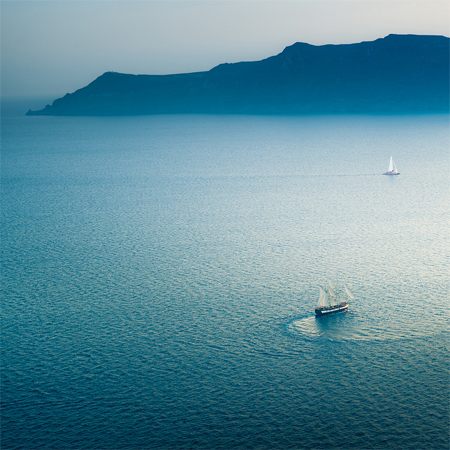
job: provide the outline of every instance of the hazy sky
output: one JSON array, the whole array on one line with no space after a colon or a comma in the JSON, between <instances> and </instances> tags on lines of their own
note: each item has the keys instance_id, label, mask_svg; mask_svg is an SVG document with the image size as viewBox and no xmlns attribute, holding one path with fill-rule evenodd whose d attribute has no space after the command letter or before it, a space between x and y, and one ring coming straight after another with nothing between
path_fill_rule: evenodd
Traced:
<instances>
[{"instance_id":1,"label":"hazy sky","mask_svg":"<svg viewBox=\"0 0 450 450\"><path fill-rule=\"evenodd\" d=\"M391 33L404 34L434 34L450 36L450 1L444 0L174 0L1 0L1 88L3 96L26 96L35 95L59 97L86 85L106 71L153 74L192 72L208 70L219 63L258 60L280 53L287 46L297 42L307 42L315 45L349 43L373 40Z\"/></svg>"}]
</instances>

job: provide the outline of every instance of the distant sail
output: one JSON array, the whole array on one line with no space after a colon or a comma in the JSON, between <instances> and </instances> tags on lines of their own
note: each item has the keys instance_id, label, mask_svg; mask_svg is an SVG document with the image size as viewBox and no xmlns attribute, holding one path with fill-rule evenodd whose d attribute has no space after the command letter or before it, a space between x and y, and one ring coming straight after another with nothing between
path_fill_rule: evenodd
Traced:
<instances>
[{"instance_id":1,"label":"distant sail","mask_svg":"<svg viewBox=\"0 0 450 450\"><path fill-rule=\"evenodd\" d=\"M384 173L384 175L398 175L400 174L398 171L395 163L392 156L391 155L390 160L388 172Z\"/></svg>"},{"instance_id":2,"label":"distant sail","mask_svg":"<svg viewBox=\"0 0 450 450\"><path fill-rule=\"evenodd\" d=\"M346 285L344 285L344 288L347 294L347 295L350 299L354 299L355 298Z\"/></svg>"}]
</instances>

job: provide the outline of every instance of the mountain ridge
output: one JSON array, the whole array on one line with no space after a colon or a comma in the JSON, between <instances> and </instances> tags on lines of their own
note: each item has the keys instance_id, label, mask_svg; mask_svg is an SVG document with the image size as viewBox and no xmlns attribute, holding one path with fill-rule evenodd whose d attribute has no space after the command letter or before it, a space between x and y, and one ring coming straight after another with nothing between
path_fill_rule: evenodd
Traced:
<instances>
[{"instance_id":1,"label":"mountain ridge","mask_svg":"<svg viewBox=\"0 0 450 450\"><path fill-rule=\"evenodd\" d=\"M266 114L376 113L449 112L449 65L450 39L444 36L404 35L390 34L384 38L352 44L329 44L319 46L298 42L286 47L281 53L262 60L220 64L209 71L166 75L136 75L111 72L106 72L84 87L55 101L40 111L28 111L27 115L125 115L187 113Z\"/></svg>"}]
</instances>

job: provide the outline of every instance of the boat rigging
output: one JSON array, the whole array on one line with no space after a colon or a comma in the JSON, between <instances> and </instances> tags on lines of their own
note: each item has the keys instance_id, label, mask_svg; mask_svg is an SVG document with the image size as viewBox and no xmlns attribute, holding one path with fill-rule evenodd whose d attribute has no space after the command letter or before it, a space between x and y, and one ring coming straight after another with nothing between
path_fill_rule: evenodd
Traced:
<instances>
[{"instance_id":1,"label":"boat rigging","mask_svg":"<svg viewBox=\"0 0 450 450\"><path fill-rule=\"evenodd\" d=\"M341 295L339 287L337 283L335 284L328 282L328 284L325 288L319 287L320 294L319 299L315 312L316 316L321 316L343 311L347 310L349 306L349 302ZM355 298L346 285L344 285L344 289L347 296L349 300L353 300Z\"/></svg>"}]
</instances>

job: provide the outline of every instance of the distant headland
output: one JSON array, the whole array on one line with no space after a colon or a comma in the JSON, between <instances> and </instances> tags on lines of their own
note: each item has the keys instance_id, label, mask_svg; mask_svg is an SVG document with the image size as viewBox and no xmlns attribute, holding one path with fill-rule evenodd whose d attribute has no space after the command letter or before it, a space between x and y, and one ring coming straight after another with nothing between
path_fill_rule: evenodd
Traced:
<instances>
[{"instance_id":1,"label":"distant headland","mask_svg":"<svg viewBox=\"0 0 450 450\"><path fill-rule=\"evenodd\" d=\"M105 73L85 87L56 100L39 111L28 111L27 115L95 116L193 113L204 114L267 114L399 113L438 113L449 112L449 38L441 36L405 35L390 35L374 41L351 44L314 46L306 43L296 43L287 47L279 54L260 61L222 64L206 72L166 75L135 75L110 72Z\"/></svg>"}]
</instances>

